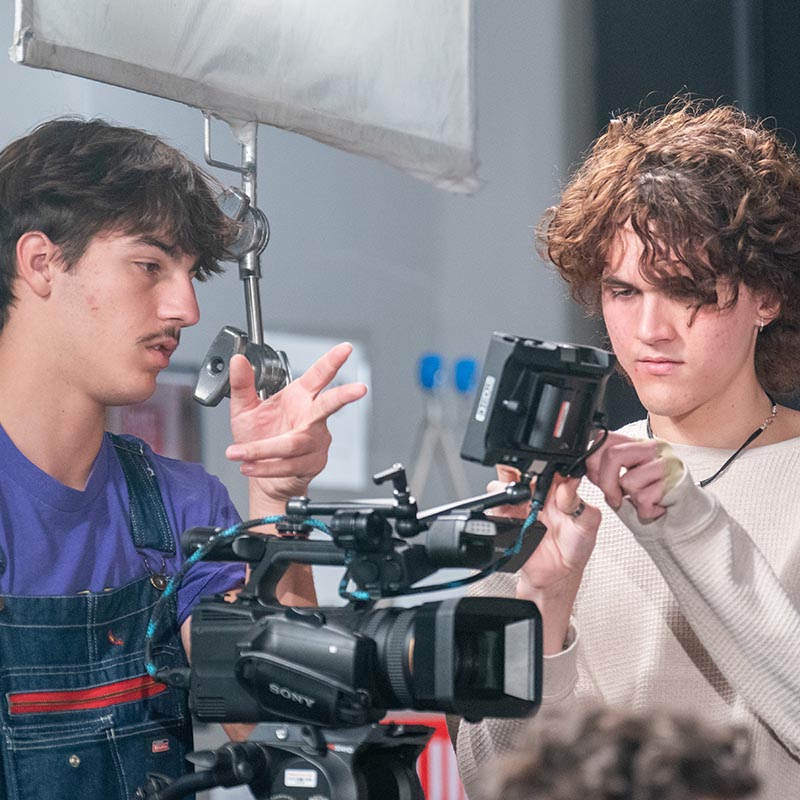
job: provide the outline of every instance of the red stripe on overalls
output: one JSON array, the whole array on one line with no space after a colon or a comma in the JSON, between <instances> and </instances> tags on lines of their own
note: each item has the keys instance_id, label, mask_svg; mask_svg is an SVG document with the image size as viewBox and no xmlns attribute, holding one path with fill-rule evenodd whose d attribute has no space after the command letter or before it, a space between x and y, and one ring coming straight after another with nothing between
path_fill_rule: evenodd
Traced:
<instances>
[{"instance_id":1,"label":"red stripe on overalls","mask_svg":"<svg viewBox=\"0 0 800 800\"><path fill-rule=\"evenodd\" d=\"M10 714L24 714L64 711L97 709L134 701L142 700L159 694L167 689L167 685L157 682L148 675L144 675L87 689L58 691L39 691L23 693L13 693L8 695Z\"/></svg>"}]
</instances>

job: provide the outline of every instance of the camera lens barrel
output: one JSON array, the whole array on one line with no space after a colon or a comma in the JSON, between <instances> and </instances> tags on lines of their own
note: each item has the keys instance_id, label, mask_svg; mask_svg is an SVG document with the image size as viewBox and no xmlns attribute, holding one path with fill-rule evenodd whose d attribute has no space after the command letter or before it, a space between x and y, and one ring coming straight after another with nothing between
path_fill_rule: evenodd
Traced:
<instances>
[{"instance_id":1,"label":"camera lens barrel","mask_svg":"<svg viewBox=\"0 0 800 800\"><path fill-rule=\"evenodd\" d=\"M526 601L504 598L457 598L406 609L391 608L362 612L359 620L348 621L346 625L375 641L377 665L375 704L383 707L452 712L471 718L486 716L526 716L535 710L541 698L541 618L535 605Z\"/></svg>"}]
</instances>

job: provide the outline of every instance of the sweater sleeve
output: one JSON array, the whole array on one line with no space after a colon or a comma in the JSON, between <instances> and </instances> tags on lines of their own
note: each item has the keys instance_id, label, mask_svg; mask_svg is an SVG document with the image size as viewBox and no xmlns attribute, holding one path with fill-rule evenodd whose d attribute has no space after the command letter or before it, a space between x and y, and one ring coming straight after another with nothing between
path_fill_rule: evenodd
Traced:
<instances>
[{"instance_id":1,"label":"sweater sleeve","mask_svg":"<svg viewBox=\"0 0 800 800\"><path fill-rule=\"evenodd\" d=\"M745 530L729 516L715 496L698 488L687 469L678 483L663 499L667 512L659 519L642 523L627 499L617 513L648 553L668 584L687 620L727 680L744 697L752 712L760 718L795 757L800 755L800 611L759 549Z\"/></svg>"}]
</instances>

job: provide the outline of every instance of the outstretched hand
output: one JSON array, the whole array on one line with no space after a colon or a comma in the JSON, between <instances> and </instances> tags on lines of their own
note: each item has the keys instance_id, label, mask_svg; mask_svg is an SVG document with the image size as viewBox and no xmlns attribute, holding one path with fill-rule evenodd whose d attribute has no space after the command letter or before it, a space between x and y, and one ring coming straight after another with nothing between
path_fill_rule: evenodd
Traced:
<instances>
[{"instance_id":1,"label":"outstretched hand","mask_svg":"<svg viewBox=\"0 0 800 800\"><path fill-rule=\"evenodd\" d=\"M334 347L320 358L299 378L266 400L261 400L256 393L253 368L243 355L234 355L230 363L231 400L230 404L231 426L234 444L227 448L226 455L230 460L241 462L241 473L255 480L251 483L251 506L254 499L254 489L258 497L254 500L273 505L283 505L290 497L305 494L309 483L326 465L331 438L327 425L328 417L346 405L365 396L368 387L359 383L347 384L327 389L352 351L351 344L343 343Z\"/></svg>"}]
</instances>

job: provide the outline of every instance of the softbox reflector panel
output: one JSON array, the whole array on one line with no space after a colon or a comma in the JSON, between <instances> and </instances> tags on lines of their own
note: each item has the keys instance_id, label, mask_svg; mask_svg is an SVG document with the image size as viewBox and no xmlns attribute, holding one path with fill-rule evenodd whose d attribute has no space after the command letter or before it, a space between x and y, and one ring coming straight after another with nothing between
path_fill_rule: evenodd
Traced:
<instances>
[{"instance_id":1,"label":"softbox reflector panel","mask_svg":"<svg viewBox=\"0 0 800 800\"><path fill-rule=\"evenodd\" d=\"M478 188L474 150L473 21L471 0L234 0L16 0L15 40L10 54L17 63L64 72L174 100L212 113L233 123L255 121L303 134L343 150L376 158L450 191L471 192Z\"/></svg>"}]
</instances>

